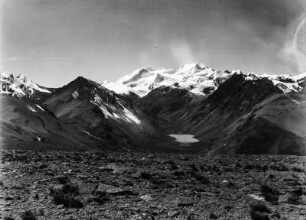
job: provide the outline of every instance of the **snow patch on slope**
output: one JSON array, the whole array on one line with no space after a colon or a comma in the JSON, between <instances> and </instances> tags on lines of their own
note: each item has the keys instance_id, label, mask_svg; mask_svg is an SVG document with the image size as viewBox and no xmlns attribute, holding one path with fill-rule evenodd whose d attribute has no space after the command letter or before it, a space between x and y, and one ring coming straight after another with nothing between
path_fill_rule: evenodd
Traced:
<instances>
[{"instance_id":1,"label":"snow patch on slope","mask_svg":"<svg viewBox=\"0 0 306 220\"><path fill-rule=\"evenodd\" d=\"M116 120L122 120L127 122L132 123L139 125L141 124L141 120L131 111L125 107L121 104L120 103L121 108L116 107L108 104L104 102L103 101L100 97L99 95L95 94L92 101L90 102L92 103L99 107L99 108L102 112L104 114L105 118L110 118Z\"/></svg>"},{"instance_id":2,"label":"snow patch on slope","mask_svg":"<svg viewBox=\"0 0 306 220\"><path fill-rule=\"evenodd\" d=\"M45 111L40 105L36 104L36 107L42 111Z\"/></svg>"},{"instance_id":3,"label":"snow patch on slope","mask_svg":"<svg viewBox=\"0 0 306 220\"><path fill-rule=\"evenodd\" d=\"M135 116L132 112L125 108L123 110L124 115L123 113L124 118L128 121L133 122L139 125L140 123L141 125L141 121L137 118L139 117Z\"/></svg>"},{"instance_id":4,"label":"snow patch on slope","mask_svg":"<svg viewBox=\"0 0 306 220\"><path fill-rule=\"evenodd\" d=\"M45 111L40 105L36 104L35 105L31 106L33 105L27 105L27 108L31 111L36 113L37 112L41 111Z\"/></svg>"},{"instance_id":5,"label":"snow patch on slope","mask_svg":"<svg viewBox=\"0 0 306 220\"><path fill-rule=\"evenodd\" d=\"M35 108L29 105L27 105L27 107L30 111L35 112L37 112Z\"/></svg>"},{"instance_id":6,"label":"snow patch on slope","mask_svg":"<svg viewBox=\"0 0 306 220\"><path fill-rule=\"evenodd\" d=\"M72 93L72 96L75 100L78 99L79 95L80 94L76 91Z\"/></svg>"},{"instance_id":7,"label":"snow patch on slope","mask_svg":"<svg viewBox=\"0 0 306 220\"><path fill-rule=\"evenodd\" d=\"M94 135L93 135L89 132L85 130L82 130L83 132L89 136L95 138L93 139L101 140L102 140L102 139Z\"/></svg>"},{"instance_id":8,"label":"snow patch on slope","mask_svg":"<svg viewBox=\"0 0 306 220\"><path fill-rule=\"evenodd\" d=\"M99 95L95 94L94 96L94 100L90 102L92 103L99 107L99 108L102 112L104 114L105 118L113 117L112 113L109 112L106 107L103 101L100 97Z\"/></svg>"}]
</instances>

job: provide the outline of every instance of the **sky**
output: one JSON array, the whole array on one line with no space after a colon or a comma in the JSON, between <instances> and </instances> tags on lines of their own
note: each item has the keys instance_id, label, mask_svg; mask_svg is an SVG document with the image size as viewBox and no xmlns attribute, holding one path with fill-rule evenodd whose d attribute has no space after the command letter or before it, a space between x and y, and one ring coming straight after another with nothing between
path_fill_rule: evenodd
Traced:
<instances>
[{"instance_id":1,"label":"sky","mask_svg":"<svg viewBox=\"0 0 306 220\"><path fill-rule=\"evenodd\" d=\"M306 21L306 0L301 0L120 0L1 0L1 56L0 71L9 71L15 73L22 73L35 82L48 87L60 87L80 75L99 82L105 80L114 81L127 74L131 73L136 69L144 67L161 68L176 68L184 64L193 63L202 63L215 69L224 70L240 69L245 72L280 74L295 74L306 71Z\"/></svg>"}]
</instances>

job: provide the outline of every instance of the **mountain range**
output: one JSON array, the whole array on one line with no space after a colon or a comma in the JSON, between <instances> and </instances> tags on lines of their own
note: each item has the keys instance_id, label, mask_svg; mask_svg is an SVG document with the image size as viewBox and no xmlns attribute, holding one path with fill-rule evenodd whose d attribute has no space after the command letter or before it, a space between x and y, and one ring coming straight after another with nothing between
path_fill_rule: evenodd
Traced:
<instances>
[{"instance_id":1,"label":"mountain range","mask_svg":"<svg viewBox=\"0 0 306 220\"><path fill-rule=\"evenodd\" d=\"M226 153L231 154L281 154L306 155L306 107L305 86L306 72L296 76L247 73L237 70L231 71L227 70L221 71L215 70L202 64L189 64L176 69L160 69L142 68L114 82L104 81L100 83L85 78L79 77L60 88L49 88L36 84L21 74L1 73L1 134L1 146L5 149L66 150L140 151L161 152L194 152L206 154ZM183 144L176 141L170 134L191 134L199 141L192 144Z\"/></svg>"}]
</instances>

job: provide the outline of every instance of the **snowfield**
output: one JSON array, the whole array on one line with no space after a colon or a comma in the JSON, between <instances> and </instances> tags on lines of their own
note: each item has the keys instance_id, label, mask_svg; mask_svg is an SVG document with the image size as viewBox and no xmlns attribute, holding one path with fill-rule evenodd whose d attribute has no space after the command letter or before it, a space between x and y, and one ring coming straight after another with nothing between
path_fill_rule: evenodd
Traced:
<instances>
[{"instance_id":1,"label":"snowfield","mask_svg":"<svg viewBox=\"0 0 306 220\"><path fill-rule=\"evenodd\" d=\"M249 73L245 74L238 70L229 71L227 70L221 71L215 70L202 64L188 64L176 69L164 69L164 68L155 70L150 68L142 68L135 71L131 74L123 77L115 82L103 81L101 85L119 94L128 94L133 92L142 97L146 95L154 89L163 86L167 86L180 88L188 90L194 94L204 96L216 90L218 86L227 80L234 74L243 74L247 80L253 80L261 78L267 78L273 82L277 87L286 93L294 91L297 92L302 89L299 85L299 80L306 78L306 72L296 76L282 75L277 75L261 74Z\"/></svg>"},{"instance_id":2,"label":"snowfield","mask_svg":"<svg viewBox=\"0 0 306 220\"><path fill-rule=\"evenodd\" d=\"M28 80L26 76L22 74L15 74L4 72L5 73L1 73L0 80L0 93L5 93L10 94L13 96L21 97L25 96L29 96L33 95L36 91L43 93L52 93L49 90L41 87L35 83L29 80Z\"/></svg>"}]
</instances>

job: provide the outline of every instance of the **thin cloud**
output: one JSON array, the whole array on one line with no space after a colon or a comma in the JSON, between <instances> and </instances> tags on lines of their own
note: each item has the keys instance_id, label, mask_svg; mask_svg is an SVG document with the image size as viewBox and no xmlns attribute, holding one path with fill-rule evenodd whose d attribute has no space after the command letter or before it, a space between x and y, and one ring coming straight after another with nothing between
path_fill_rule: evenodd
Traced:
<instances>
[{"instance_id":1,"label":"thin cloud","mask_svg":"<svg viewBox=\"0 0 306 220\"><path fill-rule=\"evenodd\" d=\"M285 44L280 53L280 56L292 65L300 72L306 71L306 43L304 38L303 40L303 36L305 39L306 27L306 15L305 13L293 26L289 34L290 37Z\"/></svg>"},{"instance_id":2,"label":"thin cloud","mask_svg":"<svg viewBox=\"0 0 306 220\"><path fill-rule=\"evenodd\" d=\"M179 65L193 63L195 62L195 60L191 51L191 49L187 42L185 41L181 41L183 42L178 42L170 45L170 50L172 54L172 55L176 60Z\"/></svg>"},{"instance_id":3,"label":"thin cloud","mask_svg":"<svg viewBox=\"0 0 306 220\"><path fill-rule=\"evenodd\" d=\"M57 58L57 56L51 57L53 56L47 57L21 57L14 56L10 57L4 60L15 62L15 61L26 60L69 60L72 58L68 57L62 57L58 56Z\"/></svg>"},{"instance_id":4,"label":"thin cloud","mask_svg":"<svg viewBox=\"0 0 306 220\"><path fill-rule=\"evenodd\" d=\"M14 56L12 57L11 57L6 60L11 61L13 62L18 60L19 58L15 56Z\"/></svg>"}]
</instances>

